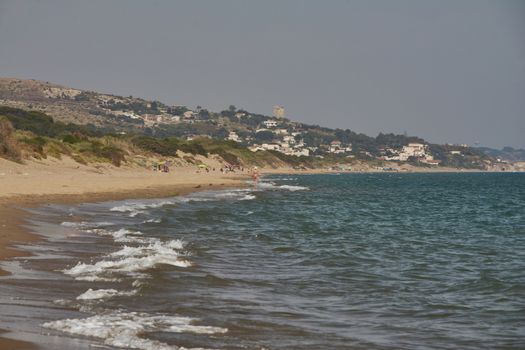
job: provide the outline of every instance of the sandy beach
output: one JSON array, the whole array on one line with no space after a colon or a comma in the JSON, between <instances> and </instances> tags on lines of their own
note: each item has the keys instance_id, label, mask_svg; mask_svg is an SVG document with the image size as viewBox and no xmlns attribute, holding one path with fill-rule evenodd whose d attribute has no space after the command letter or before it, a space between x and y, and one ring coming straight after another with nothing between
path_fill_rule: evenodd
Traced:
<instances>
[{"instance_id":1,"label":"sandy beach","mask_svg":"<svg viewBox=\"0 0 525 350\"><path fill-rule=\"evenodd\" d=\"M28 161L24 165L0 159L0 260L23 256L28 253L13 248L16 244L38 241L39 237L23 226L28 214L23 209L43 204L54 203L75 203L138 198L166 197L186 194L194 191L244 185L248 175L239 173L224 174L217 170L197 173L195 167L178 167L167 173L156 172L140 167L125 167L117 168L109 165L87 166L79 164L70 159L66 158L61 160L51 159L40 161ZM35 347L31 344L12 340L0 335L0 349L30 349ZM8 274L5 270L0 269L0 276Z\"/></svg>"}]
</instances>

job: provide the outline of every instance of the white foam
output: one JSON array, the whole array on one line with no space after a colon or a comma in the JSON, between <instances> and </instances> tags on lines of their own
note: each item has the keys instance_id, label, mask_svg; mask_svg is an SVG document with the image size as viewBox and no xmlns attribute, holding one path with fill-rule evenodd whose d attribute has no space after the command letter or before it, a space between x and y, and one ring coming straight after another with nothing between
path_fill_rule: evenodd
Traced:
<instances>
[{"instance_id":1,"label":"white foam","mask_svg":"<svg viewBox=\"0 0 525 350\"><path fill-rule=\"evenodd\" d=\"M77 300L91 300L104 299L113 297L118 296L130 296L135 295L138 291L118 291L114 289L100 289L96 290L91 289L76 297Z\"/></svg>"},{"instance_id":2,"label":"white foam","mask_svg":"<svg viewBox=\"0 0 525 350\"><path fill-rule=\"evenodd\" d=\"M300 186L286 185L282 185L278 188L285 189L291 191L309 190L309 188L308 187Z\"/></svg>"},{"instance_id":3,"label":"white foam","mask_svg":"<svg viewBox=\"0 0 525 350\"><path fill-rule=\"evenodd\" d=\"M98 281L113 280L122 275L140 277L144 277L138 273L153 268L159 265L169 265L179 267L187 267L191 266L191 262L180 257L180 250L184 248L184 243L179 240L175 240L164 242L151 238L155 241L149 245L136 247L125 246L120 250L113 253L108 256L109 260L102 260L93 264L79 263L75 266L69 269L63 270L64 273L73 277L78 280L91 281Z\"/></svg>"},{"instance_id":4,"label":"white foam","mask_svg":"<svg viewBox=\"0 0 525 350\"><path fill-rule=\"evenodd\" d=\"M172 205L176 203L175 201L162 201L160 202L150 202L152 203L138 202L128 203L123 205L117 206L110 208L110 211L119 212L129 212L138 213L144 210L152 208L158 208L167 205Z\"/></svg>"},{"instance_id":5,"label":"white foam","mask_svg":"<svg viewBox=\"0 0 525 350\"><path fill-rule=\"evenodd\" d=\"M203 192L193 194L180 200L187 202L195 201L196 202L212 201L223 200L249 200L257 198L252 194L250 194L251 190L249 189L235 189L231 190Z\"/></svg>"},{"instance_id":6,"label":"white foam","mask_svg":"<svg viewBox=\"0 0 525 350\"><path fill-rule=\"evenodd\" d=\"M155 218L153 219L148 219L143 221L143 223L161 223L161 219L159 218Z\"/></svg>"},{"instance_id":7,"label":"white foam","mask_svg":"<svg viewBox=\"0 0 525 350\"><path fill-rule=\"evenodd\" d=\"M110 231L102 229L90 229L85 231L97 234L101 236L109 236L113 238L115 242L124 243L149 243L156 239L150 238L146 238L142 237L143 233L139 231L136 231L124 229L120 229L116 231Z\"/></svg>"},{"instance_id":8,"label":"white foam","mask_svg":"<svg viewBox=\"0 0 525 350\"><path fill-rule=\"evenodd\" d=\"M278 185L273 182L261 182L256 186L260 189L267 190L285 190L292 191L309 190L309 187L290 185Z\"/></svg>"},{"instance_id":9,"label":"white foam","mask_svg":"<svg viewBox=\"0 0 525 350\"><path fill-rule=\"evenodd\" d=\"M105 345L123 348L148 349L164 350L183 349L178 347L169 345L158 341L143 338L139 336L148 332L163 332L186 333L208 334L227 333L227 328L194 325L196 320L191 318L165 315L152 315L144 313L130 312L122 312L116 311L81 319L68 319L44 323L43 327L53 329L71 334L84 336L101 339Z\"/></svg>"},{"instance_id":10,"label":"white foam","mask_svg":"<svg viewBox=\"0 0 525 350\"><path fill-rule=\"evenodd\" d=\"M66 222L68 221L60 223L62 224L60 225L66 227L81 228L85 228L89 227L94 228L99 227L110 226L114 224L110 222Z\"/></svg>"}]
</instances>

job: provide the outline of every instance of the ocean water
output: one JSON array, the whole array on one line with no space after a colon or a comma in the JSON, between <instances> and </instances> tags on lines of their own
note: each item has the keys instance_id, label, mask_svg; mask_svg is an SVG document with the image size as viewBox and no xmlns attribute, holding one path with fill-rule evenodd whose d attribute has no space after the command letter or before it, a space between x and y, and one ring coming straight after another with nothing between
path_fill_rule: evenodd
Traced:
<instances>
[{"instance_id":1,"label":"ocean water","mask_svg":"<svg viewBox=\"0 0 525 350\"><path fill-rule=\"evenodd\" d=\"M33 210L33 227L47 238L42 244L27 247L35 256L2 264L16 274L0 280L0 328L16 330L18 335L50 349L125 348L150 349L206 348L210 349L525 349L525 174L384 174L278 175L264 178L259 187L200 192L183 197L84 204L75 206L49 205Z\"/></svg>"}]
</instances>

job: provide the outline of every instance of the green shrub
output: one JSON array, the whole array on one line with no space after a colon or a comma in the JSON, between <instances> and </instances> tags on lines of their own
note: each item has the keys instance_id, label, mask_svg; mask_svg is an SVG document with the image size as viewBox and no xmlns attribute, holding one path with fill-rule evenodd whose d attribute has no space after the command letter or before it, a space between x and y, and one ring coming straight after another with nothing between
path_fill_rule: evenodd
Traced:
<instances>
[{"instance_id":1,"label":"green shrub","mask_svg":"<svg viewBox=\"0 0 525 350\"><path fill-rule=\"evenodd\" d=\"M4 157L11 160L17 161L21 161L21 153L20 148L17 141L14 136L14 127L6 117L0 117L0 156Z\"/></svg>"},{"instance_id":2,"label":"green shrub","mask_svg":"<svg viewBox=\"0 0 525 350\"><path fill-rule=\"evenodd\" d=\"M40 136L36 136L34 137L26 137L21 139L21 143L22 142L29 146L30 150L34 153L37 153L43 156L45 156L44 149L45 144L46 145L47 141L46 139Z\"/></svg>"},{"instance_id":3,"label":"green shrub","mask_svg":"<svg viewBox=\"0 0 525 350\"><path fill-rule=\"evenodd\" d=\"M240 165L241 163L238 157L235 155L222 149L219 149L214 152L218 155L223 159L230 164L235 165Z\"/></svg>"},{"instance_id":4,"label":"green shrub","mask_svg":"<svg viewBox=\"0 0 525 350\"><path fill-rule=\"evenodd\" d=\"M70 134L66 135L62 138L62 141L66 143L75 144L80 142L83 140L78 137L74 135Z\"/></svg>"},{"instance_id":5,"label":"green shrub","mask_svg":"<svg viewBox=\"0 0 525 350\"><path fill-rule=\"evenodd\" d=\"M125 152L122 150L116 147L110 146L106 146L99 150L97 156L110 160L112 164L118 167L120 167L123 161L124 163L125 160Z\"/></svg>"}]
</instances>

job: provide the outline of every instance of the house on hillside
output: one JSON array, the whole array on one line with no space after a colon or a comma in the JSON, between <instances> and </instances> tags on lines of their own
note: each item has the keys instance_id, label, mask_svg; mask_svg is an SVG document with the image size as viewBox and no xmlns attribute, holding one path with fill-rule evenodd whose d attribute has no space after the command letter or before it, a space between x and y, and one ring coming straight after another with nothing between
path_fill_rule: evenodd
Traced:
<instances>
[{"instance_id":1,"label":"house on hillside","mask_svg":"<svg viewBox=\"0 0 525 350\"><path fill-rule=\"evenodd\" d=\"M351 144L344 146L341 141L335 140L331 142L328 151L330 153L337 154L341 154L349 152L353 151L352 150Z\"/></svg>"},{"instance_id":2,"label":"house on hillside","mask_svg":"<svg viewBox=\"0 0 525 350\"><path fill-rule=\"evenodd\" d=\"M262 124L264 124L266 128L272 128L277 126L277 121L273 120L266 120L262 122L264 123Z\"/></svg>"},{"instance_id":3,"label":"house on hillside","mask_svg":"<svg viewBox=\"0 0 525 350\"><path fill-rule=\"evenodd\" d=\"M195 113L193 111L189 110L183 113L183 119L188 120L196 119L195 118Z\"/></svg>"},{"instance_id":4,"label":"house on hillside","mask_svg":"<svg viewBox=\"0 0 525 350\"><path fill-rule=\"evenodd\" d=\"M237 142L241 142L241 140L239 136L236 132L232 131L230 131L228 136L227 139L228 140Z\"/></svg>"},{"instance_id":5,"label":"house on hillside","mask_svg":"<svg viewBox=\"0 0 525 350\"><path fill-rule=\"evenodd\" d=\"M288 130L283 128L279 128L281 129L275 129L274 133L277 135L288 135Z\"/></svg>"}]
</instances>

